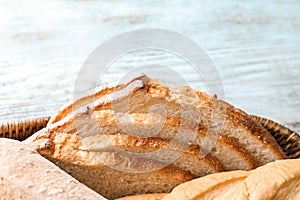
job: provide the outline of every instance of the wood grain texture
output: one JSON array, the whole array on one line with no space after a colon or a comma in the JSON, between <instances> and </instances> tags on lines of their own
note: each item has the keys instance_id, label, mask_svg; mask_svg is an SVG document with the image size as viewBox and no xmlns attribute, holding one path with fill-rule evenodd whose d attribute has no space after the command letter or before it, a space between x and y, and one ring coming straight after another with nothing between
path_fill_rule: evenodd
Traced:
<instances>
[{"instance_id":1,"label":"wood grain texture","mask_svg":"<svg viewBox=\"0 0 300 200\"><path fill-rule=\"evenodd\" d=\"M168 29L177 31L189 37L202 46L213 60L222 79L226 100L250 113L273 119L299 132L300 128L300 36L300 2L295 0L252 1L248 2L236 1L211 1L207 0L195 1L145 1L47 1L30 0L26 1L0 1L0 121L7 121L22 118L50 115L63 104L73 97L74 86L81 67L88 55L99 45L111 37L122 32L140 28L152 27ZM178 72L194 87L205 90L205 84L198 78L193 75L192 68L173 55L164 52L150 51L141 51L136 54L123 57L113 64L109 71L105 75L105 80L109 81L122 77L126 72L134 67L145 65L167 65Z\"/></svg>"}]
</instances>

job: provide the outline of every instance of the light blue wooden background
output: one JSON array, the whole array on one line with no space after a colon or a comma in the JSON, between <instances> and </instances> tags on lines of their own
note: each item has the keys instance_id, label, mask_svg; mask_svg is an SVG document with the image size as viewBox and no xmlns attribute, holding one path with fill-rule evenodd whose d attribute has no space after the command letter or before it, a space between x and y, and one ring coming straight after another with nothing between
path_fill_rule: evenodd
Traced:
<instances>
[{"instance_id":1,"label":"light blue wooden background","mask_svg":"<svg viewBox=\"0 0 300 200\"><path fill-rule=\"evenodd\" d=\"M296 0L232 1L190 0L192 1L119 1L115 0L95 1L56 1L44 0L8 1L0 0L0 121L7 121L15 119L53 114L58 107L73 97L74 84L82 64L90 53L100 44L116 34L134 29L151 27L168 29L177 31L191 38L203 47L214 61L223 82L226 100L250 113L270 118L300 131L300 1ZM150 58L142 59L137 55L118 61L120 68L109 72L108 77L115 77L122 76L128 68L141 64L166 63L179 71L184 67L177 61L173 60L171 55L150 54ZM191 85L197 87L197 80L191 80Z\"/></svg>"}]
</instances>

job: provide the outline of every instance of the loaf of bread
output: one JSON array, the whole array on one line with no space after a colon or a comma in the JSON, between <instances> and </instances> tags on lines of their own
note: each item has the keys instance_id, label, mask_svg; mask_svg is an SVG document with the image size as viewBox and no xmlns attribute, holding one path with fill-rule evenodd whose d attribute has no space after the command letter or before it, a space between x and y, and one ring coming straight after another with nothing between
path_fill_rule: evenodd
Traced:
<instances>
[{"instance_id":1,"label":"loaf of bread","mask_svg":"<svg viewBox=\"0 0 300 200\"><path fill-rule=\"evenodd\" d=\"M289 160L281 160L270 163L249 172L243 171L236 171L217 173L193 180L182 184L174 188L172 192L164 197L163 200L206 200L215 199L230 200L234 199L245 200L293 200L300 199L300 159L291 159Z\"/></svg>"},{"instance_id":2,"label":"loaf of bread","mask_svg":"<svg viewBox=\"0 0 300 200\"><path fill-rule=\"evenodd\" d=\"M143 75L126 82L109 84L100 87L95 93L64 105L50 120L46 128L35 134L25 142L35 148L40 154L49 159L83 183L108 198L113 198L142 193L153 193L170 192L173 187L194 178L218 172L234 170L250 170L265 164L286 157L270 133L244 112L217 98L186 86L170 86Z\"/></svg>"},{"instance_id":3,"label":"loaf of bread","mask_svg":"<svg viewBox=\"0 0 300 200\"><path fill-rule=\"evenodd\" d=\"M53 199L60 200L73 199L100 200L105 198L101 196L66 173L52 163L41 156L35 151L27 146L18 141L9 139L0 138L0 200L30 200Z\"/></svg>"}]
</instances>

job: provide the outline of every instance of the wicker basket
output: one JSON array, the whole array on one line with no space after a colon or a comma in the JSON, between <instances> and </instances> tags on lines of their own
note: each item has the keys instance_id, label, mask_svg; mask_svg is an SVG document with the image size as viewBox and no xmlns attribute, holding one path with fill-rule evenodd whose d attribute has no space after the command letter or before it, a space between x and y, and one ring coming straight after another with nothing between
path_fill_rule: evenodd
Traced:
<instances>
[{"instance_id":1,"label":"wicker basket","mask_svg":"<svg viewBox=\"0 0 300 200\"><path fill-rule=\"evenodd\" d=\"M296 158L300 158L300 136L295 132L282 125L271 120L256 116L252 116L253 119L257 121L269 131L281 147L287 156L292 159ZM20 141L24 140L30 136L37 131L45 127L50 118L51 117L42 117L38 118L35 118L22 120L3 123L0 123L0 137L15 139Z\"/></svg>"},{"instance_id":2,"label":"wicker basket","mask_svg":"<svg viewBox=\"0 0 300 200\"><path fill-rule=\"evenodd\" d=\"M23 119L21 120L8 122L0 123L0 139L1 137L19 140L21 141L24 140L33 134L46 126L50 118L51 117L38 117L40 118Z\"/></svg>"}]
</instances>

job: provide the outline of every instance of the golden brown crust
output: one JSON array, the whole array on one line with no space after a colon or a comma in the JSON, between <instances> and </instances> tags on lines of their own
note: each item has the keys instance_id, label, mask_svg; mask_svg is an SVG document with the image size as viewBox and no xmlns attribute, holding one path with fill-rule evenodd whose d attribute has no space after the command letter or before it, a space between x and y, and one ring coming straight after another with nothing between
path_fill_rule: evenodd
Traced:
<instances>
[{"instance_id":1,"label":"golden brown crust","mask_svg":"<svg viewBox=\"0 0 300 200\"><path fill-rule=\"evenodd\" d=\"M127 82L123 83L116 82L108 84L105 84L96 89L98 91L90 95L85 96L76 100L75 102L71 101L68 103L64 105L52 116L51 117L48 123L48 125L50 125L57 122L65 117L69 114L75 109L77 109L94 101L102 96L118 91L124 88L133 82L137 80L142 80L145 84L148 82L148 78L144 75L141 75L134 78Z\"/></svg>"},{"instance_id":2,"label":"golden brown crust","mask_svg":"<svg viewBox=\"0 0 300 200\"><path fill-rule=\"evenodd\" d=\"M224 135L219 139L220 145L223 145L240 155L244 159L248 166L248 169L252 169L258 166L257 162L247 150L240 144L235 140L233 138L229 139L229 137ZM171 127L178 129L180 124L184 128L194 129L199 136L204 137L206 133L205 132L205 127L200 127L200 128L189 126L190 122L186 120L181 121L179 117L175 117L167 116L164 124L164 128ZM146 149L151 147L149 145L153 144L158 145L157 142L155 144L155 139L158 139L158 141L162 141L165 139L160 138L161 133L154 138L141 138L134 140L132 136L130 140L129 138L131 136L126 136L125 132L123 138L129 137L126 139L122 140L124 146L144 146ZM99 123L99 127L108 125L110 129L110 133L106 134L115 134L124 132L120 128L116 128L113 132L112 129L115 123L114 118L114 114L111 112L102 112L95 115L99 117L95 123ZM210 164L216 171L220 171L223 168L219 161L213 156L208 156L211 160ZM145 118L146 115L133 114L132 117L138 122L142 121L146 121L150 118ZM53 127L52 131L59 131L61 127L60 125L58 129ZM62 126L63 127L67 125L72 126L71 121L68 121L66 125ZM173 135L170 137L172 138L175 136ZM126 141L128 143L125 145ZM114 126L118 127L117 125ZM173 133L176 134L176 132ZM164 140L169 141L170 140ZM178 147L173 147L176 148Z\"/></svg>"},{"instance_id":3,"label":"golden brown crust","mask_svg":"<svg viewBox=\"0 0 300 200\"><path fill-rule=\"evenodd\" d=\"M254 169L259 166L259 164L255 158L244 148L244 146L239 143L235 138L229 137L225 135L221 135L219 138L219 142L220 140L222 144L225 144L231 147L232 147L233 151L237 152L239 154L245 159L248 164L250 169Z\"/></svg>"},{"instance_id":4,"label":"golden brown crust","mask_svg":"<svg viewBox=\"0 0 300 200\"><path fill-rule=\"evenodd\" d=\"M168 87L162 84L158 81L154 79L151 79L145 76L140 76L133 79L126 84L116 85L108 85L104 86L97 92L95 94L84 97L78 100L72 104L68 104L64 107L51 119L49 124L56 122L64 118L71 111L73 106L78 107L96 99L102 96L124 88L130 83L136 80L140 80L144 82L144 87L139 88L139 90L145 90L149 94L156 94L162 97L166 96L169 97L171 92ZM217 100L217 103L222 103L226 108L226 120L233 122L237 126L243 126L247 130L255 137L264 144L268 146L273 152L280 159L286 158L283 152L272 136L259 124L251 119L251 117L241 110L235 108L231 105L221 100ZM200 100L199 105L206 104L212 108L212 100L214 97L208 95L202 92L195 90L193 90ZM110 107L112 102L102 102L94 108L97 110L102 109L106 107Z\"/></svg>"},{"instance_id":5,"label":"golden brown crust","mask_svg":"<svg viewBox=\"0 0 300 200\"><path fill-rule=\"evenodd\" d=\"M113 135L107 135L108 139L112 142L113 145L119 146L127 148L131 148L142 147L146 151L153 151L153 149L165 148L172 149L176 149L177 151L184 150L186 154L191 155L198 156L200 149L199 145L194 145L196 144L191 145L187 148L182 144L169 140L156 137L155 138L151 137L149 138L136 137L131 135L121 134L120 133ZM253 169L259 166L258 162L255 159L244 147L233 138L229 137L225 135L221 135L218 140L219 143L231 149L242 157L248 165L249 169ZM208 153L203 159L214 169L218 172L225 171L222 165L219 160L215 157Z\"/></svg>"},{"instance_id":6,"label":"golden brown crust","mask_svg":"<svg viewBox=\"0 0 300 200\"><path fill-rule=\"evenodd\" d=\"M160 200L166 195L168 194L166 193L161 193L157 194L143 194L131 196L124 197L116 199L117 200Z\"/></svg>"},{"instance_id":7,"label":"golden brown crust","mask_svg":"<svg viewBox=\"0 0 300 200\"><path fill-rule=\"evenodd\" d=\"M276 143L274 139L261 127L258 128L258 125L246 114L243 111L236 109L231 105L219 100L217 100L210 96L204 93L194 90L200 100L198 102L202 109L203 108L207 109L211 112L210 108L215 101L225 104L226 110L226 120L238 126L242 126L253 136L257 138L267 146L274 147L273 151L277 152L276 154L279 158L283 158L279 147ZM137 92L143 91L149 94L154 95L160 98L170 97L171 93L168 87L155 80L144 77L140 77L136 79L138 79L144 82L145 87L139 88L133 91L131 95L133 95ZM177 116L167 116L166 121L166 125L174 127L182 126L183 128L187 128L193 130L197 129L198 133L203 134L208 130L205 125L201 123L197 126L191 122L187 120L183 120ZM237 144L237 142L229 141L223 142L223 143L228 145L234 149L236 149L239 153L249 164L249 168L251 169L257 166L257 162L245 148L241 144ZM76 117L75 116L67 120L64 119L57 123L56 127L54 126L50 127L54 130L59 130L59 127L63 128L71 124ZM97 110L101 108L109 108L112 102L106 101L101 103L94 108L91 108L91 110ZM110 116L108 115L106 120L110 121ZM134 118L137 120L143 121L143 119ZM260 133L267 136L259 136L259 133ZM122 97L126 99L126 96Z\"/></svg>"},{"instance_id":8,"label":"golden brown crust","mask_svg":"<svg viewBox=\"0 0 300 200\"><path fill-rule=\"evenodd\" d=\"M234 199L247 200L251 199L252 200L260 199L269 200L278 199L290 200L299 199L300 195L300 190L299 186L300 182L300 159L288 159L284 160L280 160L272 162L253 170L247 172L243 171L234 171L222 173L218 173L193 180L182 184L174 188L171 193L166 195L163 199L166 200L173 200L182 199L191 200L200 199L204 200L209 199L220 199L229 200Z\"/></svg>"},{"instance_id":9,"label":"golden brown crust","mask_svg":"<svg viewBox=\"0 0 300 200\"><path fill-rule=\"evenodd\" d=\"M274 138L269 134L267 130L263 128L260 124L252 120L252 118L243 111L239 109L235 108L231 105L221 100L215 99L215 96L210 96L202 92L196 90L192 90L197 96L200 100L197 102L201 108L208 109L212 107L214 103L218 104L222 104L226 108L225 115L225 123L231 122L236 126L242 126L248 133L254 137L262 143L271 149L274 154L279 158L277 159L282 159L286 157L280 147L276 142ZM145 95L148 94L153 95L157 97L161 97L170 98L171 92L169 88L158 81L154 79L148 79L145 77L143 77L143 81L145 81L145 87L138 90L138 91L145 90ZM113 102L106 102L106 103L98 105L96 109L100 109L109 108ZM200 129L204 125L200 123Z\"/></svg>"},{"instance_id":10,"label":"golden brown crust","mask_svg":"<svg viewBox=\"0 0 300 200\"><path fill-rule=\"evenodd\" d=\"M235 108L231 105L225 102L224 103L228 105L227 108L227 119L230 120L235 123L236 126L241 125L245 127L245 129L249 130L252 134L254 136L260 141L267 146L273 151L273 153L277 155L279 159L283 159L287 157L286 156L276 141L270 134L262 125L255 121L250 116L240 109Z\"/></svg>"},{"instance_id":11,"label":"golden brown crust","mask_svg":"<svg viewBox=\"0 0 300 200\"><path fill-rule=\"evenodd\" d=\"M36 145L36 150L44 156L50 159L58 159L62 161L62 162L73 163L84 166L94 166L94 167L98 166L100 170L100 168L103 164L93 156L85 157L88 155L79 153L80 146L83 146L82 141L80 137L76 135L64 133L53 132L44 137L43 135L43 139L48 138L49 141L47 141L48 145ZM196 177L190 172L179 168L172 165L169 165L157 171L163 176L169 176L180 181L184 182L192 179ZM141 165L141 163L150 163L154 165L162 166L165 164L160 164L159 162L140 157L134 157L130 163L132 168L139 168ZM38 137L37 141L41 139ZM119 156L118 153L114 155Z\"/></svg>"},{"instance_id":12,"label":"golden brown crust","mask_svg":"<svg viewBox=\"0 0 300 200\"><path fill-rule=\"evenodd\" d=\"M258 139L259 141L271 149L274 154L279 158L276 159L282 159L286 158L286 157L282 150L274 138L270 135L266 129L262 127L259 123L255 121L247 114L243 111L221 100L216 99L214 96L210 96L204 93L194 89L194 92L200 100L198 102L199 106L204 105L204 107L208 106L208 107L212 108L214 103L219 104L225 104L221 107L226 108L226 119L225 123L230 122L237 126L243 126L249 133L251 135ZM160 83L156 80L150 79L149 83L149 87L157 88ZM160 86L159 89L160 90L155 93L169 94L169 89L164 86ZM165 89L167 91L161 91Z\"/></svg>"},{"instance_id":13,"label":"golden brown crust","mask_svg":"<svg viewBox=\"0 0 300 200\"><path fill-rule=\"evenodd\" d=\"M299 195L294 195L299 197L300 193L299 187L300 181L300 159L287 159L285 160L280 160L267 164L252 171L251 175L250 175L245 179L245 183L247 191L249 195L249 199L290 199L286 197L293 193ZM288 185L288 183L295 182L295 180L298 180L298 184L292 185Z\"/></svg>"},{"instance_id":14,"label":"golden brown crust","mask_svg":"<svg viewBox=\"0 0 300 200\"><path fill-rule=\"evenodd\" d=\"M200 149L199 145L191 145L188 147L183 144L181 144L177 142L165 139L154 137L143 138L141 137L137 137L130 135L122 134L118 133L120 134L111 135L107 135L108 138L112 144L112 145L120 147L124 147L130 151L130 148L136 148L140 147L140 152L156 151L158 149L168 149L180 151L188 156L194 156L199 157ZM220 172L224 171L224 169L222 165L217 158L208 153L205 157L201 158L204 162L210 166L215 172Z\"/></svg>"},{"instance_id":15,"label":"golden brown crust","mask_svg":"<svg viewBox=\"0 0 300 200\"><path fill-rule=\"evenodd\" d=\"M125 135L129 133L122 134L117 134L121 143L115 145L130 147L134 147L143 146L145 149L150 148L154 148L153 144L160 148L169 145L170 139L164 139L160 137L163 134L158 134L154 137L149 137L145 138L141 137L135 137L131 135ZM249 169L253 169L260 165L253 156L245 149L243 145L239 143L236 139L225 135L219 135L217 140L220 144L225 146L240 155L245 161L248 165ZM180 120L180 117L167 116L164 124L164 128L171 127L178 129L180 127L195 131L200 137L204 137L207 131L207 130L204 126L196 127L191 126L192 123L187 120ZM99 123L103 125L107 122L111 127L114 122L114 114L110 115L109 113L102 112L101 119L102 120L98 119ZM139 126L143 121L148 121L149 118L145 118L146 115L139 115L133 113L131 116ZM222 169L220 162L216 158L210 154L208 154L207 160L211 159L212 162L216 164L217 169ZM200 152L199 145L193 145L194 151L196 147L198 150L193 152ZM173 143L174 147L172 148L178 148L180 151L180 144ZM124 132L120 129L116 129L116 133L121 133ZM189 154L193 154L191 150L190 149ZM115 143L117 141L116 137L115 139ZM173 134L171 140L174 137ZM112 136L110 137L114 137L116 136Z\"/></svg>"},{"instance_id":16,"label":"golden brown crust","mask_svg":"<svg viewBox=\"0 0 300 200\"><path fill-rule=\"evenodd\" d=\"M209 153L205 156L206 159L210 161L211 165L210 166L217 172L221 172L225 171L223 166L217 158L213 156Z\"/></svg>"},{"instance_id":17,"label":"golden brown crust","mask_svg":"<svg viewBox=\"0 0 300 200\"><path fill-rule=\"evenodd\" d=\"M181 199L190 200L201 199L201 196L205 194L210 192L214 192L214 190L218 191L218 187L222 186L223 185L228 185L231 183L235 183L246 178L249 174L249 172L243 171L233 171L229 172L223 172L209 175L199 178L193 180L185 183L181 184L173 189L171 193L167 195L162 199L167 200L174 200ZM209 198L210 199L218 199L216 198ZM203 199L207 199L207 198L203 198Z\"/></svg>"}]
</instances>

